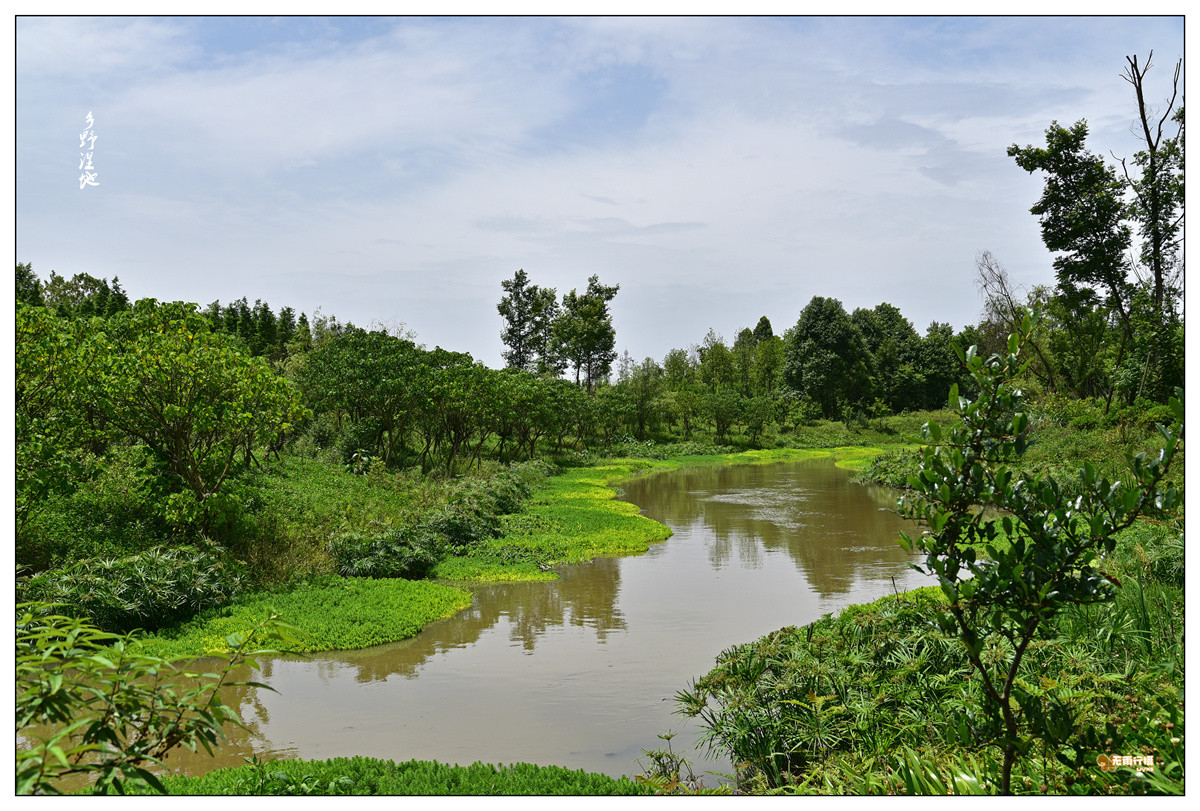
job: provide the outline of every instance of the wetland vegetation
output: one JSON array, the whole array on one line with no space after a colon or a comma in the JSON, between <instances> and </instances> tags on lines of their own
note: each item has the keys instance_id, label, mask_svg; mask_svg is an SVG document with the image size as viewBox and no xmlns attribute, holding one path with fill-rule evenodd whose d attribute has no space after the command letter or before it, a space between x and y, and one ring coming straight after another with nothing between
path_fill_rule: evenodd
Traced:
<instances>
[{"instance_id":1,"label":"wetland vegetation","mask_svg":"<svg viewBox=\"0 0 1200 811\"><path fill-rule=\"evenodd\" d=\"M555 581L569 564L645 552L671 532L613 495L617 482L682 466L764 463L831 455L862 479L906 489L899 510L925 527L904 540L933 584L738 643L675 695L680 713L698 719L710 747L730 757L734 772L719 790L755 793L1182 793L1184 660L1181 261L1182 107L1177 138L1149 141L1131 181L1085 149L1086 123L1047 129L1047 146L1009 149L1021 168L1047 174L1046 192L1036 206L1058 284L1019 293L990 253L976 262L985 315L960 331L935 322L922 334L888 302L847 313L840 302L817 295L779 336L766 316L728 342L714 332L657 360L617 356L609 304L619 292L592 276L583 292L538 288L522 270L502 286L507 369L490 369L463 353L419 345L416 336L250 303L131 302L118 281L16 269L15 416L18 792L55 793L85 774L95 790L188 793L688 793L700 789L683 752L647 746L648 767L637 781L524 763L502 768L350 758L257 762L204 777L156 777L171 750L219 747L223 728L241 720L220 698L222 685L254 686L231 675L262 644L290 652L346 650L397 642L469 606L479 584ZM183 674L171 663L227 654L219 672Z\"/></svg>"}]
</instances>

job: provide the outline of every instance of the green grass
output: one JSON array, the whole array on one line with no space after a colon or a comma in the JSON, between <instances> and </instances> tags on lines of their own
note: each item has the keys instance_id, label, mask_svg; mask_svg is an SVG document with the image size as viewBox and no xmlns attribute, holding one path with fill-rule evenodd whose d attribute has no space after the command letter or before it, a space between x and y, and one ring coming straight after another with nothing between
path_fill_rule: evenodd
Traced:
<instances>
[{"instance_id":1,"label":"green grass","mask_svg":"<svg viewBox=\"0 0 1200 811\"><path fill-rule=\"evenodd\" d=\"M361 648L405 639L414 635L429 623L450 616L471 604L471 593L444 584L392 579L373 580L330 576L313 583L275 592L262 592L238 600L231 605L206 612L179 626L144 638L146 652L172 660L207 655L225 655L227 635L244 632L270 614L275 613L306 635L309 641L297 648L299 652Z\"/></svg>"},{"instance_id":2,"label":"green grass","mask_svg":"<svg viewBox=\"0 0 1200 811\"><path fill-rule=\"evenodd\" d=\"M162 780L170 795L468 795L483 796L506 795L643 795L655 793L653 788L625 777L619 778L556 766L542 766L525 763L498 766L479 762L466 766L414 760L400 763L361 756L324 760L281 759L263 762L255 761L241 767L220 769L198 777L169 776ZM143 788L136 793L151 793Z\"/></svg>"}]
</instances>

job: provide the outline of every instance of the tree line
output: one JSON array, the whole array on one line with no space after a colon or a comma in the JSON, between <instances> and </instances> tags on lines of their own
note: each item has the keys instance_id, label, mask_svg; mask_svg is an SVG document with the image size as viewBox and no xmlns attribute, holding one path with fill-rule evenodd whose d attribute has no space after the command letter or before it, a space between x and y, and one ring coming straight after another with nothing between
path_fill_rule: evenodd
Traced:
<instances>
[{"instance_id":1,"label":"tree line","mask_svg":"<svg viewBox=\"0 0 1200 811\"><path fill-rule=\"evenodd\" d=\"M856 421L907 411L943 408L951 385L971 391L952 344L995 352L1028 304L1042 311L1043 328L1031 338L1031 382L1045 394L1101 398L1106 406L1165 401L1182 379L1183 108L1172 100L1155 115L1145 100L1144 78L1151 65L1130 57L1125 78L1135 87L1145 148L1121 163L1121 172L1085 148L1086 121L1067 128L1052 123L1045 147L1010 147L1018 167L1047 175L1043 196L1032 208L1054 260L1057 285L1018 290L994 256L985 252L976 261L984 303L983 320L956 333L949 324L931 323L923 335L890 303L847 311L838 300L815 295L788 330L777 336L767 316L739 331L731 344L711 330L699 343L670 350L663 359L617 357L610 305L620 289L591 276L585 289L564 293L534 285L523 268L500 285L506 369L489 369L466 353L418 345L414 336L367 328L243 298L227 304L131 302L119 283L81 274L40 280L27 263L16 266L18 513L63 482L78 479L112 442L140 442L150 450L169 484L167 498L181 514L218 520L223 482L301 435L361 470L370 463L458 473L490 458L507 462L551 451L595 449L627 439L672 441L703 436L752 444L818 419Z\"/></svg>"}]
</instances>

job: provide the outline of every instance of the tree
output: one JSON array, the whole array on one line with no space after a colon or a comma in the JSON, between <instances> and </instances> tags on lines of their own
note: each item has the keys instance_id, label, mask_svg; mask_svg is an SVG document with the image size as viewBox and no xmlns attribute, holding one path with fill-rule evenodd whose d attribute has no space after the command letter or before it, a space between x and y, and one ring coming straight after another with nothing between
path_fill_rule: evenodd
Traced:
<instances>
[{"instance_id":1,"label":"tree","mask_svg":"<svg viewBox=\"0 0 1200 811\"><path fill-rule=\"evenodd\" d=\"M589 393L594 391L597 384L608 379L612 363L616 359L615 334L608 306L619 290L619 285L609 286L601 285L598 276L592 275L585 293L579 294L575 289L563 296L562 309L553 326L554 337L565 358L575 368L575 381L577 385L585 385Z\"/></svg>"},{"instance_id":2,"label":"tree","mask_svg":"<svg viewBox=\"0 0 1200 811\"><path fill-rule=\"evenodd\" d=\"M961 640L983 690L985 709L1003 754L1001 791L1009 795L1012 769L1017 757L1026 752L1042 717L1038 696L1018 678L1026 650L1067 606L1110 601L1114 595L1112 579L1105 571L1105 557L1115 550L1115 534L1144 514L1170 511L1181 502L1175 487L1160 488L1182 439L1183 406L1179 399L1171 401L1177 424L1161 430L1166 444L1155 460L1140 454L1130 459L1130 480L1113 483L1100 476L1089 461L1079 473L1082 494L1071 498L1051 476L1013 469L1029 444L1028 420L1022 409L1022 392L1013 385L1029 362L1021 358L1036 320L1027 315L1003 352L982 359L973 348L957 351L979 394L973 400L960 395L957 386L951 388L949 402L961 421L946 434L932 421L923 427L925 442L919 474L908 479L914 495L899 499L900 514L929 528L917 539L903 533L902 546L924 553L924 562L913 568L936 577L947 602L947 612L936 616L944 632Z\"/></svg>"},{"instance_id":3,"label":"tree","mask_svg":"<svg viewBox=\"0 0 1200 811\"><path fill-rule=\"evenodd\" d=\"M877 389L890 411L897 412L925 407L920 385L915 385L920 376L917 372L920 338L912 325L895 306L884 302L872 309L858 308L851 314L851 319L862 332L873 358L877 374Z\"/></svg>"},{"instance_id":4,"label":"tree","mask_svg":"<svg viewBox=\"0 0 1200 811\"><path fill-rule=\"evenodd\" d=\"M935 322L930 324L919 345L915 380L924 382L923 407L927 409L938 409L947 407L946 394L952 384L959 383L960 369L956 357L954 330L950 324ZM969 385L969 380L960 382Z\"/></svg>"},{"instance_id":5,"label":"tree","mask_svg":"<svg viewBox=\"0 0 1200 811\"><path fill-rule=\"evenodd\" d=\"M1145 148L1135 153L1132 162L1138 171L1131 173L1127 159L1120 159L1124 177L1132 195L1127 211L1128 217L1136 224L1141 241L1139 260L1133 267L1144 288L1148 288L1147 328L1134 328L1137 356L1145 359L1137 396L1147 392L1160 401L1175 387L1183 384L1182 351L1176 351L1178 280L1182 272L1180 257L1184 212L1184 107L1173 110L1180 86L1181 60L1175 66L1171 97L1160 114L1150 111L1145 96L1145 77L1151 67L1152 51L1143 68L1139 66L1137 56L1128 57L1123 78L1134 87L1137 100L1139 134ZM1165 137L1164 128L1168 120L1177 126L1174 136Z\"/></svg>"},{"instance_id":6,"label":"tree","mask_svg":"<svg viewBox=\"0 0 1200 811\"><path fill-rule=\"evenodd\" d=\"M732 353L736 380L741 392L744 397L751 397L752 375L755 348L757 344L754 334L748 327L740 331L732 349Z\"/></svg>"},{"instance_id":7,"label":"tree","mask_svg":"<svg viewBox=\"0 0 1200 811\"><path fill-rule=\"evenodd\" d=\"M1152 64L1149 57L1143 67L1134 55L1128 58L1123 78L1135 89L1138 114L1135 129L1144 146L1131 160L1120 159L1122 174L1083 147L1088 129L1083 119L1068 129L1053 122L1047 131L1045 148L1009 146L1008 153L1027 172L1042 171L1047 175L1043 195L1030 211L1040 217L1044 244L1059 255L1054 260L1062 308L1069 314L1065 324L1086 324L1106 316L1096 308L1105 305L1120 319L1122 338L1109 372L1126 380L1135 375L1126 360L1131 352L1142 371L1137 386L1121 385L1130 400L1144 392L1163 400L1183 378L1182 355L1175 350L1178 340L1177 288L1184 211L1183 178L1184 116L1182 103L1177 110L1181 63L1177 63L1170 97L1161 112L1153 112L1147 102L1145 80ZM1140 241L1137 262L1129 259L1134 226ZM1090 373L1083 378L1092 386L1096 376ZM1168 121L1177 126L1170 134Z\"/></svg>"},{"instance_id":8,"label":"tree","mask_svg":"<svg viewBox=\"0 0 1200 811\"><path fill-rule=\"evenodd\" d=\"M638 440L646 440L649 430L659 422L658 398L663 386L663 369L651 358L645 358L641 364L632 363L626 379L618 385L627 392L631 426Z\"/></svg>"},{"instance_id":9,"label":"tree","mask_svg":"<svg viewBox=\"0 0 1200 811\"><path fill-rule=\"evenodd\" d=\"M808 398L819 405L823 418L840 419L849 408L858 406L871 399L875 371L872 357L863 334L846 313L840 301L817 296L813 298L801 313L798 322L789 333L783 380L800 398Z\"/></svg>"},{"instance_id":10,"label":"tree","mask_svg":"<svg viewBox=\"0 0 1200 811\"><path fill-rule=\"evenodd\" d=\"M678 389L694 377L694 370L689 360L687 350L677 348L669 351L665 357L662 366L667 385L673 389Z\"/></svg>"},{"instance_id":11,"label":"tree","mask_svg":"<svg viewBox=\"0 0 1200 811\"><path fill-rule=\"evenodd\" d=\"M378 331L367 331L357 327L333 330L326 328L324 319L317 322L317 344L308 354L298 376L307 403L314 411L335 413L341 431L343 417L350 419L349 434L362 441L361 448L391 464L400 456L407 437L421 411L429 390L429 369L420 349L410 340Z\"/></svg>"},{"instance_id":12,"label":"tree","mask_svg":"<svg viewBox=\"0 0 1200 811\"><path fill-rule=\"evenodd\" d=\"M723 338L710 328L698 352L700 358L699 373L700 379L711 391L723 387L734 388L737 381L737 370L734 355L724 343Z\"/></svg>"},{"instance_id":13,"label":"tree","mask_svg":"<svg viewBox=\"0 0 1200 811\"><path fill-rule=\"evenodd\" d=\"M1182 60L1176 63L1170 99L1160 116L1149 110L1145 96L1145 78L1152 65L1152 50L1143 67L1139 67L1137 55L1126 57L1127 65L1123 77L1135 89L1141 138L1146 149L1135 154L1133 162L1140 172L1137 177L1133 176L1125 159L1120 161L1127 184L1134 194L1127 213L1137 225L1141 239L1141 264L1149 270L1154 305L1157 310L1163 311L1174 278L1181 241L1184 212L1184 107L1175 111L1174 104L1178 94ZM1164 127L1169 120L1177 125L1175 136L1164 137Z\"/></svg>"},{"instance_id":14,"label":"tree","mask_svg":"<svg viewBox=\"0 0 1200 811\"><path fill-rule=\"evenodd\" d=\"M754 340L756 344L773 337L772 325L766 315L760 317L753 331Z\"/></svg>"},{"instance_id":15,"label":"tree","mask_svg":"<svg viewBox=\"0 0 1200 811\"><path fill-rule=\"evenodd\" d=\"M743 419L745 410L743 400L732 386L720 384L703 393L700 403L701 411L713 425L716 442L724 442L733 426Z\"/></svg>"},{"instance_id":16,"label":"tree","mask_svg":"<svg viewBox=\"0 0 1200 811\"><path fill-rule=\"evenodd\" d=\"M63 317L87 317L92 316L107 317L129 308L129 301L117 278L110 283L105 279L99 279L84 273L75 274L69 281L51 270L50 278L41 288L45 305Z\"/></svg>"},{"instance_id":17,"label":"tree","mask_svg":"<svg viewBox=\"0 0 1200 811\"><path fill-rule=\"evenodd\" d=\"M542 288L528 283L528 274L520 268L511 280L502 281L501 285L506 294L497 306L497 310L507 323L500 337L508 348L503 354L508 367L541 373L561 374L562 364L556 355L552 338L552 326L558 314L556 291L552 288Z\"/></svg>"},{"instance_id":18,"label":"tree","mask_svg":"<svg viewBox=\"0 0 1200 811\"><path fill-rule=\"evenodd\" d=\"M775 396L779 386L785 355L785 346L782 338L778 336L769 336L760 340L755 347L751 371L752 391L757 395Z\"/></svg>"},{"instance_id":19,"label":"tree","mask_svg":"<svg viewBox=\"0 0 1200 811\"><path fill-rule=\"evenodd\" d=\"M44 306L44 301L41 282L32 269L30 263L17 263L15 277L16 299L18 304L22 303L34 306Z\"/></svg>"},{"instance_id":20,"label":"tree","mask_svg":"<svg viewBox=\"0 0 1200 811\"><path fill-rule=\"evenodd\" d=\"M97 362L91 324L85 319L68 320L57 317L46 307L19 305L15 314L15 496L18 534L28 518L50 494L70 491L86 475L94 463L91 452L99 449L106 439L85 385Z\"/></svg>"},{"instance_id":21,"label":"tree","mask_svg":"<svg viewBox=\"0 0 1200 811\"><path fill-rule=\"evenodd\" d=\"M1006 152L1027 172L1042 171L1047 175L1043 195L1029 211L1040 218L1043 241L1048 249L1059 254L1054 260L1060 293L1068 298L1088 302L1095 299L1098 291L1105 293L1108 304L1116 310L1127 326L1129 289L1125 257L1130 245L1130 228L1124 221L1125 208L1121 199L1123 184L1114 171L1102 158L1087 151L1084 144L1089 130L1086 121L1081 119L1068 129L1053 121L1047 130L1045 147L1011 145Z\"/></svg>"},{"instance_id":22,"label":"tree","mask_svg":"<svg viewBox=\"0 0 1200 811\"><path fill-rule=\"evenodd\" d=\"M189 303L162 304L147 298L138 302L134 309L110 318L96 338L97 373L88 386L88 394L112 426L145 444L185 488L168 499L168 510L182 520L198 520L207 530L223 509L221 489L230 476L251 463L256 446L277 441L305 413L294 385L275 374L263 359L247 357L224 337L210 331L207 320Z\"/></svg>"}]
</instances>

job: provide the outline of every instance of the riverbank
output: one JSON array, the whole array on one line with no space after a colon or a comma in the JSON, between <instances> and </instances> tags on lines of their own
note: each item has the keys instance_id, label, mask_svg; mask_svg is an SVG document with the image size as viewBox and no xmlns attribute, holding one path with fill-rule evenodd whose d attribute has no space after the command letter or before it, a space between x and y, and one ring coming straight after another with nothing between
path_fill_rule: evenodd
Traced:
<instances>
[{"instance_id":1,"label":"riverbank","mask_svg":"<svg viewBox=\"0 0 1200 811\"><path fill-rule=\"evenodd\" d=\"M681 730L666 701L692 674L704 670L725 641L748 639L779 623L808 621L848 600L830 596L827 585L807 587L800 550L785 551L773 533L764 534L765 546L746 535L747 521L760 522L764 501L734 511L738 496L759 488L773 494L771 511L781 533L803 514L813 538L825 538L836 523L836 508L826 504L830 519L815 519L814 507L785 515L775 510L794 501L787 492L814 493L823 481L858 494L853 513L877 516L878 499L847 485L830 460L847 461L853 453L760 454L741 457L736 465L684 465L678 474L622 482L635 502L678 529L680 539L644 557L600 561L565 573L562 588L527 583L484 589L474 610L409 644L378 646L377 651L319 657L320 681L303 676L313 668L297 661L270 663L262 679L290 697L327 693L337 706L336 717L320 707L306 713L307 743L288 735L288 703L267 692L253 702L264 721L253 751L285 754L281 741L293 740L302 759L358 753L384 759L433 758L445 763L524 761L633 776L657 761L642 755L668 727L679 731L674 751L688 752L692 729ZM240 755L251 753L240 731L211 766L188 761L187 773L240 764ZM675 505L692 500L704 513L705 531L663 508L657 492ZM299 766L286 761L297 787L310 775L330 783L337 772L311 760ZM396 717L396 729L375 740L374 711ZM718 576L711 586L695 588L692 560ZM521 733L490 728L497 717L524 719ZM731 772L729 764L693 758L697 772ZM389 674L407 674L428 655L433 655L419 680L395 679ZM620 601L606 601L597 590L607 583L620 584ZM440 702L446 680L455 685L453 707ZM441 730L477 730L454 743ZM716 527L733 548L705 539ZM358 730L352 743L337 737L346 727ZM874 545L895 545L886 532L873 538ZM714 550L732 551L732 560L712 560ZM890 589L885 575L869 598ZM822 572L841 570L824 554ZM760 549L765 560L747 559L751 547ZM251 780L254 769L246 768L235 779ZM758 603L741 618L737 607ZM436 727L417 733L428 721L436 718ZM500 594L532 595L495 601ZM641 466L643 475L666 466ZM865 538L852 542L856 549L870 542ZM473 629L489 629L481 639ZM274 787L285 794L291 784Z\"/></svg>"},{"instance_id":2,"label":"riverbank","mask_svg":"<svg viewBox=\"0 0 1200 811\"><path fill-rule=\"evenodd\" d=\"M932 620L946 605L940 588L928 587L850 607L806 626L785 628L722 652L712 670L696 678L676 699L682 711L701 720L711 744L740 764L739 788L747 793L837 795L894 794L997 794L1000 784L999 734L979 712L981 686L957 637L945 635ZM1043 745L1020 760L1013 779L1014 793L1039 795L1106 795L1177 794L1184 790L1184 644L1183 539L1178 527L1143 522L1123 532L1107 569L1122 585L1112 603L1068 607L1027 653L1026 675L1016 684L1027 714L1042 713ZM1100 768L1095 752L1123 758L1113 769Z\"/></svg>"},{"instance_id":3,"label":"riverbank","mask_svg":"<svg viewBox=\"0 0 1200 811\"><path fill-rule=\"evenodd\" d=\"M226 636L251 626L269 613L276 613L303 633L308 640L296 648L300 652L355 649L409 638L430 623L443 619L470 605L472 586L492 582L552 581L560 577L552 568L602 557L639 554L671 536L668 528L639 514L637 506L616 500L622 480L691 466L758 465L832 457L839 468L858 471L874 457L898 446L846 446L820 449L771 449L712 455L690 455L657 459L605 459L585 467L570 468L546 478L535 488L524 510L500 516L501 535L474 546L468 554L445 557L432 571L432 581L321 576L244 596L225 606L204 612L184 624L144 637L148 652L171 660L222 654Z\"/></svg>"}]
</instances>

